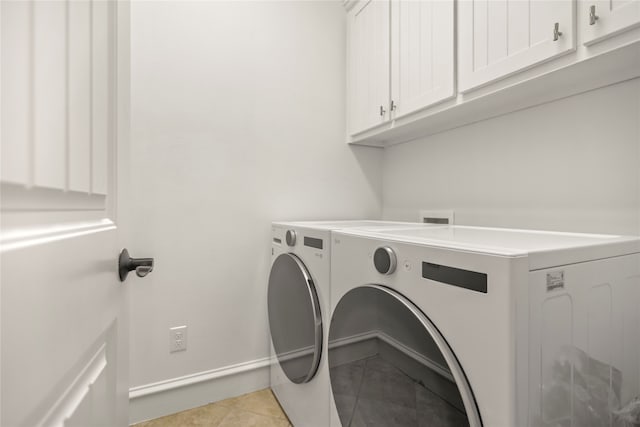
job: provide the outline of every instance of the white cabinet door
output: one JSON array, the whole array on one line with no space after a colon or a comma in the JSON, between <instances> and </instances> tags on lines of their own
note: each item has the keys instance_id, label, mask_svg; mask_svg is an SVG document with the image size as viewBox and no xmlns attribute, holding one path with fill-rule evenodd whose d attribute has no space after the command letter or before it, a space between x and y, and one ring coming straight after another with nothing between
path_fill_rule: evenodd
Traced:
<instances>
[{"instance_id":1,"label":"white cabinet door","mask_svg":"<svg viewBox=\"0 0 640 427\"><path fill-rule=\"evenodd\" d=\"M394 118L400 117L452 97L455 93L454 40L454 0L393 0L391 8L392 36L392 98L394 109L392 113Z\"/></svg>"},{"instance_id":2,"label":"white cabinet door","mask_svg":"<svg viewBox=\"0 0 640 427\"><path fill-rule=\"evenodd\" d=\"M352 135L369 129L389 120L389 106L390 64L390 40L389 27L390 23L389 0L370 0L358 3L350 13L348 17L348 31L349 47L348 51L349 99L349 133Z\"/></svg>"},{"instance_id":3,"label":"white cabinet door","mask_svg":"<svg viewBox=\"0 0 640 427\"><path fill-rule=\"evenodd\" d=\"M458 23L459 45L459 90L463 92L515 73L574 50L575 46L574 24L575 18L575 0L461 0L459 4Z\"/></svg>"},{"instance_id":4,"label":"white cabinet door","mask_svg":"<svg viewBox=\"0 0 640 427\"><path fill-rule=\"evenodd\" d=\"M578 15L582 17L579 26L581 31L582 41L587 46L607 38L634 27L640 26L640 0L581 0L579 4L582 12Z\"/></svg>"},{"instance_id":5,"label":"white cabinet door","mask_svg":"<svg viewBox=\"0 0 640 427\"><path fill-rule=\"evenodd\" d=\"M123 192L129 186L124 177L127 154L129 26L127 0L26 1L1 1L1 99L0 250L1 323L2 327L0 424L4 426L128 426L128 322L127 287L118 281L117 266Z\"/></svg>"}]
</instances>

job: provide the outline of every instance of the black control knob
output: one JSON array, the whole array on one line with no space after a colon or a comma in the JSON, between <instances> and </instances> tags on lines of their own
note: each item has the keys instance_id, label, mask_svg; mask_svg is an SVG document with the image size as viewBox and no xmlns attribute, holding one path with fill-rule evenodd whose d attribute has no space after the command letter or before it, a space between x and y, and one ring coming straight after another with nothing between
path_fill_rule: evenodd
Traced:
<instances>
[{"instance_id":1,"label":"black control knob","mask_svg":"<svg viewBox=\"0 0 640 427\"><path fill-rule=\"evenodd\" d=\"M380 247L375 250L373 258L375 269L380 273L385 275L389 275L393 273L396 269L397 261L395 253L390 247Z\"/></svg>"},{"instance_id":2,"label":"black control knob","mask_svg":"<svg viewBox=\"0 0 640 427\"><path fill-rule=\"evenodd\" d=\"M296 232L293 230L287 230L286 232L285 239L288 246L295 246L296 242Z\"/></svg>"}]
</instances>

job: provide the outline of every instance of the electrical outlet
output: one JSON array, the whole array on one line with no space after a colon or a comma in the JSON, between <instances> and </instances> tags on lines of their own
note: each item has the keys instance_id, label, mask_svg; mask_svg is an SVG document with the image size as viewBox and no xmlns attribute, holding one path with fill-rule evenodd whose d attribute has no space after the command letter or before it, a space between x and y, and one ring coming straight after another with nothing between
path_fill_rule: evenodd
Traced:
<instances>
[{"instance_id":1,"label":"electrical outlet","mask_svg":"<svg viewBox=\"0 0 640 427\"><path fill-rule=\"evenodd\" d=\"M169 351L170 353L187 350L187 326L180 326L178 327L174 327L169 329Z\"/></svg>"}]
</instances>

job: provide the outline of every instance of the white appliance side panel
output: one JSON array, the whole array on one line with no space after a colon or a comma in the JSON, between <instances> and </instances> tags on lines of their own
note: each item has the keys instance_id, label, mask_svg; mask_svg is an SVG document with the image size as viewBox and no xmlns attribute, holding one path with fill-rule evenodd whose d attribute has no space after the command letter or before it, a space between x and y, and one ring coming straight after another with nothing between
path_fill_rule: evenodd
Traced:
<instances>
[{"instance_id":1,"label":"white appliance side panel","mask_svg":"<svg viewBox=\"0 0 640 427\"><path fill-rule=\"evenodd\" d=\"M529 425L555 425L608 426L617 425L615 412L640 394L640 309L640 254L619 257L530 272L529 391Z\"/></svg>"}]
</instances>

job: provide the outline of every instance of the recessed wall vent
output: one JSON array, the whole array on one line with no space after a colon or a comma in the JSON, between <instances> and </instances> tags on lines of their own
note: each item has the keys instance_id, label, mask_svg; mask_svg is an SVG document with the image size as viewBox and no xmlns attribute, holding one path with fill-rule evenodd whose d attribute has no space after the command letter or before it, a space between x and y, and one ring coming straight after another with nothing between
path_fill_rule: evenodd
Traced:
<instances>
[{"instance_id":1,"label":"recessed wall vent","mask_svg":"<svg viewBox=\"0 0 640 427\"><path fill-rule=\"evenodd\" d=\"M421 210L420 212L418 221L424 223L432 224L449 225L454 225L454 211L450 210Z\"/></svg>"}]
</instances>

